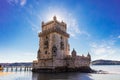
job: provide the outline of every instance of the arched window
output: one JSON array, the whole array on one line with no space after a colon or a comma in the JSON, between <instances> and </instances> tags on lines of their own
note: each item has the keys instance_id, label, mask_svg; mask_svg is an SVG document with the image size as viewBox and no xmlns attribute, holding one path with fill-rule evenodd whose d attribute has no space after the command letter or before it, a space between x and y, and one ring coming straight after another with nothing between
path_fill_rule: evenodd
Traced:
<instances>
[{"instance_id":1,"label":"arched window","mask_svg":"<svg viewBox=\"0 0 120 80\"><path fill-rule=\"evenodd\" d=\"M53 46L52 48L52 52L53 56L56 56L57 54L57 50L56 46Z\"/></svg>"},{"instance_id":2,"label":"arched window","mask_svg":"<svg viewBox=\"0 0 120 80\"><path fill-rule=\"evenodd\" d=\"M48 40L48 37L46 35L46 40Z\"/></svg>"}]
</instances>

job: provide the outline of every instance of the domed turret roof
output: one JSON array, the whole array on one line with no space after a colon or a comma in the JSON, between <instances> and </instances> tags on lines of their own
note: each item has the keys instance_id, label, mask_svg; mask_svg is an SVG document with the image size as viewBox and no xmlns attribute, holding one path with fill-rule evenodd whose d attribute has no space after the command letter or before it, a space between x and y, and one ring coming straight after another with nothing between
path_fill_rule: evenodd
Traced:
<instances>
[{"instance_id":1,"label":"domed turret roof","mask_svg":"<svg viewBox=\"0 0 120 80\"><path fill-rule=\"evenodd\" d=\"M76 56L76 52L73 48L72 54L71 52L72 56Z\"/></svg>"},{"instance_id":2,"label":"domed turret roof","mask_svg":"<svg viewBox=\"0 0 120 80\"><path fill-rule=\"evenodd\" d=\"M87 55L88 56L90 56L89 51Z\"/></svg>"},{"instance_id":3,"label":"domed turret roof","mask_svg":"<svg viewBox=\"0 0 120 80\"><path fill-rule=\"evenodd\" d=\"M72 53L76 53L75 49L73 47L73 49Z\"/></svg>"}]
</instances>

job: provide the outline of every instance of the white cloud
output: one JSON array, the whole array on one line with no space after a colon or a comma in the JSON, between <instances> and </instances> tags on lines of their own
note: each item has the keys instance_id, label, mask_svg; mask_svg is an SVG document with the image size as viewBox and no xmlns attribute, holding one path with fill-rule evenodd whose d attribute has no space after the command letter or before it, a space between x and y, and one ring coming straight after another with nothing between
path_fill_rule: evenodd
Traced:
<instances>
[{"instance_id":1,"label":"white cloud","mask_svg":"<svg viewBox=\"0 0 120 80\"><path fill-rule=\"evenodd\" d=\"M118 37L120 40L120 35Z\"/></svg>"},{"instance_id":2,"label":"white cloud","mask_svg":"<svg viewBox=\"0 0 120 80\"><path fill-rule=\"evenodd\" d=\"M7 0L7 2L11 5L17 5L24 6L26 4L27 0Z\"/></svg>"},{"instance_id":3,"label":"white cloud","mask_svg":"<svg viewBox=\"0 0 120 80\"><path fill-rule=\"evenodd\" d=\"M105 41L106 40L99 42L95 42L91 44L90 43L91 51L92 55L93 53L93 59L109 59L120 60L118 56L120 56L118 53L120 52L119 48L117 47L115 47L115 41L113 40L109 40Z\"/></svg>"},{"instance_id":4,"label":"white cloud","mask_svg":"<svg viewBox=\"0 0 120 80\"><path fill-rule=\"evenodd\" d=\"M105 46L103 47L93 48L92 51L94 53L97 55L100 55L111 54L115 53L115 50L113 48L112 50L110 46L109 48Z\"/></svg>"},{"instance_id":5,"label":"white cloud","mask_svg":"<svg viewBox=\"0 0 120 80\"><path fill-rule=\"evenodd\" d=\"M20 5L23 6L25 5L27 0L20 0Z\"/></svg>"},{"instance_id":6,"label":"white cloud","mask_svg":"<svg viewBox=\"0 0 120 80\"><path fill-rule=\"evenodd\" d=\"M31 20L27 19L28 22L31 26L33 31L37 32L38 34L40 31L40 25L38 25L32 22Z\"/></svg>"},{"instance_id":7,"label":"white cloud","mask_svg":"<svg viewBox=\"0 0 120 80\"><path fill-rule=\"evenodd\" d=\"M8 3L11 5L14 5L17 2L13 0L7 0ZM17 0L18 1L18 0Z\"/></svg>"}]
</instances>

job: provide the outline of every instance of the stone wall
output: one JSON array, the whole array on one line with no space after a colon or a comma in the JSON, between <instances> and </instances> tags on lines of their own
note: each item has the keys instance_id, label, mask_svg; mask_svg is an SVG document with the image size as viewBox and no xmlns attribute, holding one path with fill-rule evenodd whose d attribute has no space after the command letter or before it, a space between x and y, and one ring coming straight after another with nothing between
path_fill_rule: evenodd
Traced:
<instances>
[{"instance_id":1,"label":"stone wall","mask_svg":"<svg viewBox=\"0 0 120 80\"><path fill-rule=\"evenodd\" d=\"M71 57L64 59L57 58L49 59L45 59L41 60L43 59L39 60L40 61L36 63L35 61L34 64L40 68L42 67L43 69L43 67L45 68L49 67L47 68L52 67L52 68L59 67L65 67L65 66L69 68L78 68L82 67L86 66L84 67L88 66L89 68L90 64L90 61L88 57L80 56L72 57L71 55Z\"/></svg>"},{"instance_id":2,"label":"stone wall","mask_svg":"<svg viewBox=\"0 0 120 80\"><path fill-rule=\"evenodd\" d=\"M69 68L77 68L87 66L91 65L90 64L89 58L87 57L78 56L74 57L70 56L72 57L69 57L69 59L67 59L67 63L66 63Z\"/></svg>"}]
</instances>

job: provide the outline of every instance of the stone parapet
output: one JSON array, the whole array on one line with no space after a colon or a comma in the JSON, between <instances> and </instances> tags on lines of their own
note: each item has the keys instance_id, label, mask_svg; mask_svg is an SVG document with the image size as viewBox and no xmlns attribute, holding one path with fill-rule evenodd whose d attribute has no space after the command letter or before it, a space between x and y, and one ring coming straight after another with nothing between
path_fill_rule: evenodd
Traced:
<instances>
[{"instance_id":1,"label":"stone parapet","mask_svg":"<svg viewBox=\"0 0 120 80\"><path fill-rule=\"evenodd\" d=\"M57 28L52 28L48 30L44 30L44 31L39 33L39 37L41 37L49 34L55 32L65 36L68 38L69 38L69 34L68 34L65 32Z\"/></svg>"}]
</instances>

